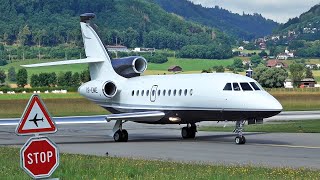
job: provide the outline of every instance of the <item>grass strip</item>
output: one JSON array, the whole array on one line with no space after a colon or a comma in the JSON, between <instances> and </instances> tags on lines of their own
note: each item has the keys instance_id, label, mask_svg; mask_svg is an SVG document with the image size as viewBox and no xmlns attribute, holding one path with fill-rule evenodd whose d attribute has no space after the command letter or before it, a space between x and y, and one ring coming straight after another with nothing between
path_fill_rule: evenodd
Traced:
<instances>
[{"instance_id":1,"label":"grass strip","mask_svg":"<svg viewBox=\"0 0 320 180\"><path fill-rule=\"evenodd\" d=\"M60 165L52 177L63 179L146 179L189 179L236 179L234 180L243 179L312 179L316 179L320 177L320 170L280 168L269 168L244 165L232 165L228 166L224 165L211 165L188 163L180 163L168 161L140 160L127 158L107 157L103 157L84 155L61 154L60 159ZM1 147L0 150L0 175L1 179L15 180L28 179L28 176L20 169L19 160L19 149L6 147Z\"/></svg>"},{"instance_id":2,"label":"grass strip","mask_svg":"<svg viewBox=\"0 0 320 180\"><path fill-rule=\"evenodd\" d=\"M247 125L243 128L245 128L245 132L272 132L293 133L320 133L320 120L305 120L301 121L279 121L268 124L251 125ZM234 126L229 126L225 127L219 126L206 126L198 128L201 131L208 131L227 132L231 132L234 130Z\"/></svg>"}]
</instances>

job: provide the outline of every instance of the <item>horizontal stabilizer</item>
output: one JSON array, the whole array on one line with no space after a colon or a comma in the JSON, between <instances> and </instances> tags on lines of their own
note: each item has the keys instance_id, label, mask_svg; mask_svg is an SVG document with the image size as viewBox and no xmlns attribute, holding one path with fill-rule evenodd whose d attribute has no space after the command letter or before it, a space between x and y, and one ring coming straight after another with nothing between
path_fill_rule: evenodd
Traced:
<instances>
[{"instance_id":1,"label":"horizontal stabilizer","mask_svg":"<svg viewBox=\"0 0 320 180\"><path fill-rule=\"evenodd\" d=\"M93 63L101 62L105 61L103 59L95 58L87 58L85 59L69 60L64 61L60 61L44 63L32 64L26 65L22 65L20 66L27 67L37 67L52 66L61 65L76 64Z\"/></svg>"},{"instance_id":2,"label":"horizontal stabilizer","mask_svg":"<svg viewBox=\"0 0 320 180\"><path fill-rule=\"evenodd\" d=\"M139 122L153 122L158 121L165 116L165 113L160 111L150 111L148 112L140 112L130 113L112 114L107 116L106 119L107 121L116 120L136 121Z\"/></svg>"}]
</instances>

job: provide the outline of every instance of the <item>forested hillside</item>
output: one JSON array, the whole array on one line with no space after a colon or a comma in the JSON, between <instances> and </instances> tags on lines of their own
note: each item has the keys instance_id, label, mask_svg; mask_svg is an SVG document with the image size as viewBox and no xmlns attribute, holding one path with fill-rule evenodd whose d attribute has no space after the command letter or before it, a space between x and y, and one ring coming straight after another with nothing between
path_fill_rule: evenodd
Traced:
<instances>
[{"instance_id":1,"label":"forested hillside","mask_svg":"<svg viewBox=\"0 0 320 180\"><path fill-rule=\"evenodd\" d=\"M309 11L308 11L302 14L298 17L291 19L286 23L279 26L279 28L274 32L277 34L283 34L291 36L298 38L297 39L310 41L319 40L320 38L320 4L313 6Z\"/></svg>"},{"instance_id":2,"label":"forested hillside","mask_svg":"<svg viewBox=\"0 0 320 180\"><path fill-rule=\"evenodd\" d=\"M198 24L186 21L182 18L164 11L161 7L150 0L71 0L67 1L55 0L34 0L30 1L16 0L3 0L0 5L0 40L6 44L16 44L22 46L28 45L55 46L62 44L74 44L78 46L82 46L82 42L79 24L79 15L86 12L94 12L97 16L95 23L100 27L98 28L103 40L107 44L111 44L124 45L130 47L143 46L148 47L161 48L179 49L187 45L202 44L200 45L213 44L218 48L222 44L230 46L230 39L222 33ZM225 49L225 45L221 48Z\"/></svg>"},{"instance_id":3,"label":"forested hillside","mask_svg":"<svg viewBox=\"0 0 320 180\"><path fill-rule=\"evenodd\" d=\"M260 37L271 34L273 29L279 24L271 20L267 20L259 14L252 14L254 15L245 14L241 15L232 13L229 11L221 8L217 6L214 8L205 8L200 5L196 5L191 2L187 0L154 0L159 4L166 10L173 13L177 14L189 20L201 23L208 26L214 27L220 30L239 38L246 39L250 39Z\"/></svg>"}]
</instances>

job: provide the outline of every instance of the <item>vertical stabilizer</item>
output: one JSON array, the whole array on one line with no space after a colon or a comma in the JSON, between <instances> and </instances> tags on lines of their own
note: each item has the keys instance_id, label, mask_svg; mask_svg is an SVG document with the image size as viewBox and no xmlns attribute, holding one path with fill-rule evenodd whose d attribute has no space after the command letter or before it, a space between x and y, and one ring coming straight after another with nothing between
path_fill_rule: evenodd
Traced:
<instances>
[{"instance_id":1,"label":"vertical stabilizer","mask_svg":"<svg viewBox=\"0 0 320 180\"><path fill-rule=\"evenodd\" d=\"M91 19L95 18L95 14L91 13L85 13L80 16L80 23L82 34L84 45L85 51L87 58L94 59L100 59L104 60L103 62L95 63L89 63L89 66L91 79L108 78L110 79L118 76L114 70L112 66L110 57L105 48L101 40L98 35L95 31L91 24Z\"/></svg>"}]
</instances>

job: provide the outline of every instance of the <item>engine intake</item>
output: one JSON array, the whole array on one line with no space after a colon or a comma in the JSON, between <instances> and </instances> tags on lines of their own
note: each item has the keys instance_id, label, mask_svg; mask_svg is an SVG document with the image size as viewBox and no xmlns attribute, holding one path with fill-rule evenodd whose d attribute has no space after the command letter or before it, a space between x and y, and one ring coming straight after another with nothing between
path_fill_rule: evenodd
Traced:
<instances>
[{"instance_id":1,"label":"engine intake","mask_svg":"<svg viewBox=\"0 0 320 180\"><path fill-rule=\"evenodd\" d=\"M147 63L146 59L140 56L129 56L131 57L127 57L116 59L112 59L111 63L116 73L126 78L130 78L138 76L144 72L147 68Z\"/></svg>"},{"instance_id":2,"label":"engine intake","mask_svg":"<svg viewBox=\"0 0 320 180\"><path fill-rule=\"evenodd\" d=\"M110 81L108 81L104 83L103 88L103 92L106 97L111 98L115 96L118 90L117 91L117 87L114 82Z\"/></svg>"}]
</instances>

